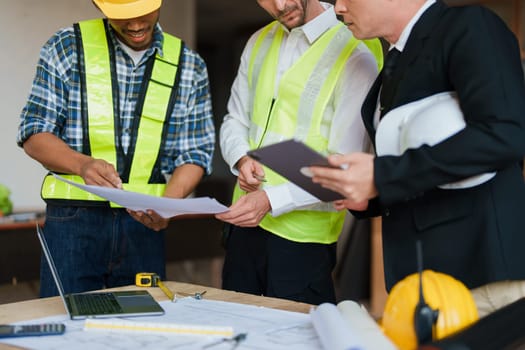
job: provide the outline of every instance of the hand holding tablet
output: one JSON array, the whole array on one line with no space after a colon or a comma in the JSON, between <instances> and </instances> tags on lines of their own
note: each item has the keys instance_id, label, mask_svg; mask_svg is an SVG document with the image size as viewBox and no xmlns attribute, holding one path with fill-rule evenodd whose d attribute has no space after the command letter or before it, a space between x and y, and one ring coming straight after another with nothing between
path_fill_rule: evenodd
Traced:
<instances>
[{"instance_id":1,"label":"hand holding tablet","mask_svg":"<svg viewBox=\"0 0 525 350\"><path fill-rule=\"evenodd\" d=\"M317 152L298 140L287 140L250 151L246 154L263 164L287 179L322 201L328 202L344 198L341 194L322 187L322 186L311 181L312 174L309 168L313 166L333 167L325 156Z\"/></svg>"}]
</instances>

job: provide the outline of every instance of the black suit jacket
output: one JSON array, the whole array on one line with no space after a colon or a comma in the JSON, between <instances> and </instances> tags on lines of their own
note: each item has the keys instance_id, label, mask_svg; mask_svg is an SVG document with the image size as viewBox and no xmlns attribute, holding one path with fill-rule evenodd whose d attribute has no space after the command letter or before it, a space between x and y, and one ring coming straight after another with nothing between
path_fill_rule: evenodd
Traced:
<instances>
[{"instance_id":1,"label":"black suit jacket","mask_svg":"<svg viewBox=\"0 0 525 350\"><path fill-rule=\"evenodd\" d=\"M484 7L448 7L440 0L426 11L413 28L393 75L396 83L392 106L386 106L387 110L443 91L456 91L467 125L465 129L434 146L424 145L416 149L410 149L400 156L379 156L374 159L374 175L379 197L371 201L367 212L353 212L357 217L382 215L384 263L387 290L406 275L417 271L416 240L422 240L424 267L452 275L472 288L494 281L509 279L525 279L525 185L519 164L525 155L525 86L517 41L504 22ZM497 175L491 180L479 186L466 189L451 190L437 189L438 185L457 181L474 175L497 170ZM362 109L363 120L371 138L375 138L373 120L380 83L379 78L371 89Z\"/></svg>"}]
</instances>

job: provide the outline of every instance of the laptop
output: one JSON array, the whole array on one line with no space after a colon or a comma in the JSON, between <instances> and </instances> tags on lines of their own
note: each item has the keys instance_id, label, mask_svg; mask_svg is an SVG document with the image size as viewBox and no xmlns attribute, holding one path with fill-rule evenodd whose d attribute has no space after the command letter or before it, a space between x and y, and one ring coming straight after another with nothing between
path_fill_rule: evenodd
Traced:
<instances>
[{"instance_id":1,"label":"laptop","mask_svg":"<svg viewBox=\"0 0 525 350\"><path fill-rule=\"evenodd\" d=\"M95 292L77 293L65 294L63 287L43 233L41 226L36 224L37 234L43 251L60 295L64 303L67 312L71 319L102 318L163 315L164 311L160 305L154 299L148 291L144 290L122 291Z\"/></svg>"}]
</instances>

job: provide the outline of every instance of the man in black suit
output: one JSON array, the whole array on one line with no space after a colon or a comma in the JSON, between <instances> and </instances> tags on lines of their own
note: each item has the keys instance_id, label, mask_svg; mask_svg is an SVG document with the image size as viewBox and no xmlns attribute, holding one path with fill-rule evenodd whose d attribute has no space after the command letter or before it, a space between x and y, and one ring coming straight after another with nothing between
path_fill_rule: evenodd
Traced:
<instances>
[{"instance_id":1,"label":"man in black suit","mask_svg":"<svg viewBox=\"0 0 525 350\"><path fill-rule=\"evenodd\" d=\"M417 271L416 254L416 241L420 240L423 246L424 268L443 272L460 280L472 290L481 316L525 295L525 185L520 164L525 154L525 87L517 40L502 20L487 9L479 6L449 7L440 0L337 0L336 10L358 39L382 37L390 44L390 50L400 50L395 66L386 72L389 61L371 89L362 107L362 117L368 132L376 146L395 134L395 128L380 135L381 123L386 122L397 108L444 93L455 95L463 116L464 128L434 144L408 145L401 151L374 155L362 153L330 156L332 165L346 165L345 170L312 167L313 181L344 195L346 199L335 203L338 209L348 208L358 217L382 216L384 264L387 289L408 275ZM484 175L484 180L473 184L463 179Z\"/></svg>"}]
</instances>

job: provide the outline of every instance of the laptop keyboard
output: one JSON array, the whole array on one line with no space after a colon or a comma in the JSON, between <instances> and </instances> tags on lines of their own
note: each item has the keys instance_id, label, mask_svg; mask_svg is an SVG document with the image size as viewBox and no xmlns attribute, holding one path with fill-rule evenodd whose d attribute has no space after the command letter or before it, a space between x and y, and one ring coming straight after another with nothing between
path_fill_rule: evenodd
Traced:
<instances>
[{"instance_id":1,"label":"laptop keyboard","mask_svg":"<svg viewBox=\"0 0 525 350\"><path fill-rule=\"evenodd\" d=\"M75 303L80 314L106 314L121 313L122 309L118 302L113 294L109 293L98 293L96 294L75 294L74 299Z\"/></svg>"}]
</instances>

